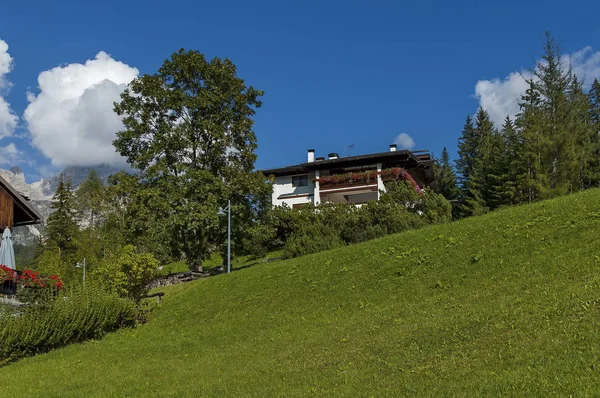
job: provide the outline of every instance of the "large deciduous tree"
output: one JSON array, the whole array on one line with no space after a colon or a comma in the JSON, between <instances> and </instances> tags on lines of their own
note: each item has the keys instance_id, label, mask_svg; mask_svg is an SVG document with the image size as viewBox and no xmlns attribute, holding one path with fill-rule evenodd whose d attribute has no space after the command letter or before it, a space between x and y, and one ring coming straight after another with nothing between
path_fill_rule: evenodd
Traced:
<instances>
[{"instance_id":1,"label":"large deciduous tree","mask_svg":"<svg viewBox=\"0 0 600 398\"><path fill-rule=\"evenodd\" d=\"M253 129L253 115L261 103L263 92L245 84L244 80L238 77L235 65L228 59L215 58L209 61L200 52L181 49L166 60L156 74L136 78L123 93L120 102L115 104L115 112L123 118L124 129L118 133L114 144L118 152L127 159L131 166L139 170L139 189L149 191L147 205L151 209L153 222L162 224L156 227L166 232L163 237L175 252L184 254L191 269L201 269L202 262L223 240L223 222L216 213L231 198L236 231L240 231L245 220L250 220L268 189L263 176L254 170L257 142Z\"/></svg>"}]
</instances>

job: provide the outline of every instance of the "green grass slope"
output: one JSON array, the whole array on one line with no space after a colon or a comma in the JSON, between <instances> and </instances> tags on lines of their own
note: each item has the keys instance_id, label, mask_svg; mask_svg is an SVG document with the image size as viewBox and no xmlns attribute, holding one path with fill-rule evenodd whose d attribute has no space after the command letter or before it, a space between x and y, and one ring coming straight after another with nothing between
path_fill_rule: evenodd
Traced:
<instances>
[{"instance_id":1,"label":"green grass slope","mask_svg":"<svg viewBox=\"0 0 600 398\"><path fill-rule=\"evenodd\" d=\"M484 216L410 232L292 260L261 264L238 272L165 289L166 297L147 325L109 335L102 340L75 345L0 368L0 380L4 397L239 396L350 396L599 396L600 384L600 189L583 193L523 207L503 210Z\"/></svg>"}]
</instances>

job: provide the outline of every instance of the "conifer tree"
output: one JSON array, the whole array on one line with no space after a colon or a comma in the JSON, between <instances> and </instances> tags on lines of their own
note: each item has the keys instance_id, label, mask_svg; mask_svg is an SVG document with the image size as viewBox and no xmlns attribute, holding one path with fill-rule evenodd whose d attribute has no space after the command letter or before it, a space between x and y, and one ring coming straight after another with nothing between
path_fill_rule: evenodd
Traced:
<instances>
[{"instance_id":1,"label":"conifer tree","mask_svg":"<svg viewBox=\"0 0 600 398\"><path fill-rule=\"evenodd\" d=\"M457 179L455 172L446 147L443 147L441 157L436 159L434 165L434 170L436 185L436 192L445 197L453 206L453 214L457 211L457 201L459 194Z\"/></svg>"},{"instance_id":2,"label":"conifer tree","mask_svg":"<svg viewBox=\"0 0 600 398\"><path fill-rule=\"evenodd\" d=\"M472 215L485 213L489 210L492 192L490 175L492 171L492 148L495 131L487 111L481 108L476 113L475 124L472 130L471 153L467 154L461 158L464 164L468 164L470 168L467 178L464 178L462 186L461 205L462 215Z\"/></svg>"},{"instance_id":3,"label":"conifer tree","mask_svg":"<svg viewBox=\"0 0 600 398\"><path fill-rule=\"evenodd\" d=\"M105 187L103 182L96 170L92 169L84 181L80 184L75 193L77 207L82 217L83 216L89 217L89 223L91 228L95 227L99 213L101 213L104 206L104 195Z\"/></svg>"},{"instance_id":4,"label":"conifer tree","mask_svg":"<svg viewBox=\"0 0 600 398\"><path fill-rule=\"evenodd\" d=\"M545 186L547 185L547 177L543 168L543 154L548 144L546 137L542 132L544 128L542 117L542 102L541 95L537 90L533 79L529 79L527 90L519 102L520 112L517 116L516 123L519 133L522 139L522 146L521 156L526 168L525 177L523 183L526 200L530 203L541 197Z\"/></svg>"},{"instance_id":5,"label":"conifer tree","mask_svg":"<svg viewBox=\"0 0 600 398\"><path fill-rule=\"evenodd\" d=\"M505 143L505 151L503 160L506 177L504 182L502 195L503 199L502 203L506 205L523 203L527 201L527 166L523 140L512 120L507 116L501 130L501 134Z\"/></svg>"},{"instance_id":6,"label":"conifer tree","mask_svg":"<svg viewBox=\"0 0 600 398\"><path fill-rule=\"evenodd\" d=\"M471 176L476 155L477 145L477 140L471 116L467 115L461 136L458 141L458 158L456 162L456 168L459 175L459 179L461 190L465 191L465 185Z\"/></svg>"},{"instance_id":7,"label":"conifer tree","mask_svg":"<svg viewBox=\"0 0 600 398\"><path fill-rule=\"evenodd\" d=\"M477 137L471 116L467 116L461 135L458 142L458 158L456 162L456 168L459 175L459 190L458 209L457 213L459 217L465 217L473 214L475 208L479 209L479 200L480 202L478 187L474 186L473 181L473 175L476 169L476 165L478 153L478 141Z\"/></svg>"},{"instance_id":8,"label":"conifer tree","mask_svg":"<svg viewBox=\"0 0 600 398\"><path fill-rule=\"evenodd\" d=\"M535 78L533 84L541 100L539 118L537 122L539 129L536 133L543 136L543 145L541 153L541 166L548 178L544 185L544 196L554 196L566 193L572 188L571 180L573 173L577 174L577 162L573 159L576 138L572 133L572 109L568 94L573 78L571 68L562 61L558 44L547 32L542 60L536 64L534 71Z\"/></svg>"},{"instance_id":9,"label":"conifer tree","mask_svg":"<svg viewBox=\"0 0 600 398\"><path fill-rule=\"evenodd\" d=\"M570 109L568 122L568 136L564 141L562 149L566 160L565 163L569 170L570 182L570 186L572 190L580 190L590 186L592 181L595 177L593 176L594 172L590 169L592 158L595 152L592 134L592 129L590 121L589 106L588 98L583 90L583 86L576 75L574 74L568 89L568 97Z\"/></svg>"},{"instance_id":10,"label":"conifer tree","mask_svg":"<svg viewBox=\"0 0 600 398\"><path fill-rule=\"evenodd\" d=\"M589 127L589 135L590 155L587 166L588 172L588 176L587 187L596 187L600 186L600 82L595 78L587 95L589 111L588 119Z\"/></svg>"},{"instance_id":11,"label":"conifer tree","mask_svg":"<svg viewBox=\"0 0 600 398\"><path fill-rule=\"evenodd\" d=\"M71 184L68 178L67 179L62 173L59 177L58 184L51 206L53 210L47 220L46 232L48 236L47 244L49 248L57 248L62 262L66 264L76 262L75 257L77 249L78 222L77 224L78 217L75 205L75 199Z\"/></svg>"}]
</instances>

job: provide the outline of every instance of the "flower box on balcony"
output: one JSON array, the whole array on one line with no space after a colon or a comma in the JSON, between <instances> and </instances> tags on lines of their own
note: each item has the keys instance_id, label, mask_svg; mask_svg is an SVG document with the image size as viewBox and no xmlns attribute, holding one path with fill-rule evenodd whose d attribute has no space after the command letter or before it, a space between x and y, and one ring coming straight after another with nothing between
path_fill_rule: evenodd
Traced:
<instances>
[{"instance_id":1,"label":"flower box on balcony","mask_svg":"<svg viewBox=\"0 0 600 398\"><path fill-rule=\"evenodd\" d=\"M411 175L404 168L389 168L380 172L373 170L369 171L329 175L331 176L323 176L318 179L321 189L329 189L349 187L368 185L376 184L378 175L380 175L383 182L407 180L420 192L420 188ZM316 177L313 181L317 181Z\"/></svg>"}]
</instances>

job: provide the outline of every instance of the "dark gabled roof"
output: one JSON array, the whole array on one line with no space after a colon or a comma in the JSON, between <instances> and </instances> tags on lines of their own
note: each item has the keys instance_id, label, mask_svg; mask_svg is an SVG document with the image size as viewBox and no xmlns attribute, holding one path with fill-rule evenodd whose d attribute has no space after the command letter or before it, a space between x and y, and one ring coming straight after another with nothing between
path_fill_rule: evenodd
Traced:
<instances>
[{"instance_id":1,"label":"dark gabled roof","mask_svg":"<svg viewBox=\"0 0 600 398\"><path fill-rule=\"evenodd\" d=\"M4 188L14 199L14 203L13 226L29 225L38 223L42 220L42 216L35 207L10 185L4 178L0 176L0 186Z\"/></svg>"},{"instance_id":2,"label":"dark gabled roof","mask_svg":"<svg viewBox=\"0 0 600 398\"><path fill-rule=\"evenodd\" d=\"M338 168L366 166L371 166L378 163L382 163L383 167L390 166L399 166L407 169L414 168L431 168L433 160L427 151L419 151L399 150L401 151L385 152L363 155L343 157L335 159L327 159L319 161L303 163L285 167L260 170L266 176L282 176L312 172L316 170L325 170L333 168Z\"/></svg>"}]
</instances>

